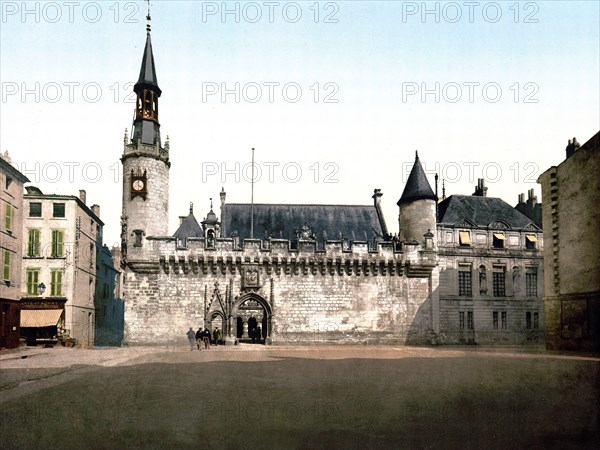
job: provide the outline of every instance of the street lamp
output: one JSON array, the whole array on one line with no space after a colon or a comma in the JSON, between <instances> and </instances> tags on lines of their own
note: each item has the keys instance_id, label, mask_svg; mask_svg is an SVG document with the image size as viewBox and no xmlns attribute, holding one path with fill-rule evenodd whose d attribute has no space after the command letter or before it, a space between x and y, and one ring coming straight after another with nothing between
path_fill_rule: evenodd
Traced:
<instances>
[{"instance_id":1,"label":"street lamp","mask_svg":"<svg viewBox=\"0 0 600 450\"><path fill-rule=\"evenodd\" d=\"M40 283L38 286L38 289L39 295L43 295L46 289L46 287L44 283Z\"/></svg>"}]
</instances>

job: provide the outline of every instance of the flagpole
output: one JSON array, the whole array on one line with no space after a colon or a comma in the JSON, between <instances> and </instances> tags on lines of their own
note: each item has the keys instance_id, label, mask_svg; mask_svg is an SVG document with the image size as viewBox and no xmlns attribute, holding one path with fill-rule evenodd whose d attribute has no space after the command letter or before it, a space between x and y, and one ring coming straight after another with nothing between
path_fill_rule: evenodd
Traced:
<instances>
[{"instance_id":1,"label":"flagpole","mask_svg":"<svg viewBox=\"0 0 600 450\"><path fill-rule=\"evenodd\" d=\"M254 236L253 217L254 195L254 153L255 149L253 147L252 149L252 160L251 191L251 224L250 237L252 240Z\"/></svg>"}]
</instances>

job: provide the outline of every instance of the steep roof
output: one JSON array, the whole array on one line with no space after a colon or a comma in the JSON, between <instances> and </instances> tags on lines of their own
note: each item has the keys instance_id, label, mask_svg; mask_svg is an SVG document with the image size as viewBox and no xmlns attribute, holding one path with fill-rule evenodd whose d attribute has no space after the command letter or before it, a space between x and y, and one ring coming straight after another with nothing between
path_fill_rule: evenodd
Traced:
<instances>
[{"instance_id":1,"label":"steep roof","mask_svg":"<svg viewBox=\"0 0 600 450\"><path fill-rule=\"evenodd\" d=\"M293 241L297 239L296 233L302 226L307 225L312 231L318 241L331 240L339 240L343 237L349 240L372 241L378 236L383 235L375 206L339 205L266 204L254 204L254 237L263 239L267 237L286 239ZM237 232L241 239L250 238L251 204L226 204L223 209L221 221L227 237L233 232Z\"/></svg>"},{"instance_id":2,"label":"steep roof","mask_svg":"<svg viewBox=\"0 0 600 450\"><path fill-rule=\"evenodd\" d=\"M399 206L404 203L422 199L426 199L437 200L437 199L428 181L417 154L415 160L415 162L409 176L404 190L400 199L396 204Z\"/></svg>"},{"instance_id":3,"label":"steep roof","mask_svg":"<svg viewBox=\"0 0 600 450\"><path fill-rule=\"evenodd\" d=\"M161 90L158 85L154 60L153 55L150 33L148 32L139 77L134 89L136 91L142 87L145 86L155 87L160 97Z\"/></svg>"},{"instance_id":4,"label":"steep roof","mask_svg":"<svg viewBox=\"0 0 600 450\"><path fill-rule=\"evenodd\" d=\"M204 235L202 230L192 211L190 211L189 216L185 217L183 221L179 227L176 231L173 236L179 239L186 239L192 237L201 237Z\"/></svg>"},{"instance_id":5,"label":"steep roof","mask_svg":"<svg viewBox=\"0 0 600 450\"><path fill-rule=\"evenodd\" d=\"M453 224L457 224L462 222L466 219L477 226L486 227L493 222L500 221L506 222L512 228L522 228L532 223L532 220L512 207L512 206L499 198L478 196L452 195L438 204L438 223Z\"/></svg>"}]
</instances>

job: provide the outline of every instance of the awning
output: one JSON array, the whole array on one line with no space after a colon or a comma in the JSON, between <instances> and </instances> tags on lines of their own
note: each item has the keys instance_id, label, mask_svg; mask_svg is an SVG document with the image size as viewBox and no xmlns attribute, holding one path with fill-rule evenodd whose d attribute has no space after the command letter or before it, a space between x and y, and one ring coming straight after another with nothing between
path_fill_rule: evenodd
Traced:
<instances>
[{"instance_id":1,"label":"awning","mask_svg":"<svg viewBox=\"0 0 600 450\"><path fill-rule=\"evenodd\" d=\"M459 234L460 244L465 245L470 244L471 242L470 237L470 233L467 231L459 231Z\"/></svg>"},{"instance_id":2,"label":"awning","mask_svg":"<svg viewBox=\"0 0 600 450\"><path fill-rule=\"evenodd\" d=\"M526 239L529 241L534 243L538 241L536 236L534 235L526 235Z\"/></svg>"},{"instance_id":3,"label":"awning","mask_svg":"<svg viewBox=\"0 0 600 450\"><path fill-rule=\"evenodd\" d=\"M498 233L494 233L494 237L500 240L505 240L506 238L504 234Z\"/></svg>"},{"instance_id":4,"label":"awning","mask_svg":"<svg viewBox=\"0 0 600 450\"><path fill-rule=\"evenodd\" d=\"M41 327L56 326L62 314L63 310L51 309L44 310L21 310L21 314L20 327Z\"/></svg>"}]
</instances>

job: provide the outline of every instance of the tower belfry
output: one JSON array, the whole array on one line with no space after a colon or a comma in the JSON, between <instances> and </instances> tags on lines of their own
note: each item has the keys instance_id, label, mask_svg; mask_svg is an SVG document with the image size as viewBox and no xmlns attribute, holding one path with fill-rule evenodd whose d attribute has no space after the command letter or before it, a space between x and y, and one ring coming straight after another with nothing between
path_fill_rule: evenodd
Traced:
<instances>
[{"instance_id":1,"label":"tower belfry","mask_svg":"<svg viewBox=\"0 0 600 450\"><path fill-rule=\"evenodd\" d=\"M158 102L162 92L158 84L151 40L151 24L149 0L146 30L146 40L139 75L133 89L137 98L130 141L126 139L122 156L123 174L122 247L129 263L144 256L146 236L166 236L168 231L169 163L169 142L168 137L163 148L160 134L159 111Z\"/></svg>"}]
</instances>

